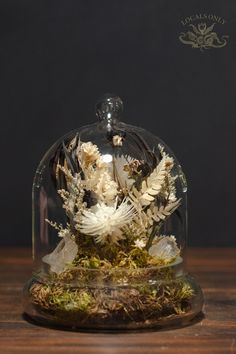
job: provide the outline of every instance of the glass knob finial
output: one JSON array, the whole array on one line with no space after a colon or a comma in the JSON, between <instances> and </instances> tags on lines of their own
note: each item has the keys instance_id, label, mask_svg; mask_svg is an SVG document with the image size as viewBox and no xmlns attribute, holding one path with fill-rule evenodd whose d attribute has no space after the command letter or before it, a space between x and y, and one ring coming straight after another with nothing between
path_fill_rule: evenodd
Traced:
<instances>
[{"instance_id":1,"label":"glass knob finial","mask_svg":"<svg viewBox=\"0 0 236 354\"><path fill-rule=\"evenodd\" d=\"M120 116L122 115L123 109L123 103L120 97L114 94L105 94L97 103L95 107L96 109L96 114L99 120L100 121L104 121L104 120L111 124L113 122L119 120Z\"/></svg>"}]
</instances>

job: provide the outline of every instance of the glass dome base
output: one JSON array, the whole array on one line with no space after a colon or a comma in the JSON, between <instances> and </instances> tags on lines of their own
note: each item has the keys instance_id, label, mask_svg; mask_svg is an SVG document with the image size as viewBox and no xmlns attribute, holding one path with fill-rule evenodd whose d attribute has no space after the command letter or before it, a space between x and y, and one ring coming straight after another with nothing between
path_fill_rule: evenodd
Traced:
<instances>
[{"instance_id":1,"label":"glass dome base","mask_svg":"<svg viewBox=\"0 0 236 354\"><path fill-rule=\"evenodd\" d=\"M62 327L74 330L129 330L155 328L163 328L172 326L179 327L187 325L202 310L203 298L201 289L192 277L182 272L182 264L176 264L167 267L147 269L133 270L133 276L122 269L113 270L112 278L107 281L101 280L101 271L87 269L77 281L54 283L35 276L27 284L24 291L25 313L36 322L46 326Z\"/></svg>"}]
</instances>

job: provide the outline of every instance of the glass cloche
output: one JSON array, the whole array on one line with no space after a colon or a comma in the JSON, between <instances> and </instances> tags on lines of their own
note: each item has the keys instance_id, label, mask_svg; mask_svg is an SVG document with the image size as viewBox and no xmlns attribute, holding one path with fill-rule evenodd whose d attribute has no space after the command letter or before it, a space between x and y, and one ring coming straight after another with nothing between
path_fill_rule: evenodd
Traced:
<instances>
[{"instance_id":1,"label":"glass cloche","mask_svg":"<svg viewBox=\"0 0 236 354\"><path fill-rule=\"evenodd\" d=\"M26 314L39 323L76 329L131 329L182 325L186 324L201 311L203 302L201 289L185 271L183 265L183 260L186 237L186 199L187 185L182 169L170 149L157 137L143 129L121 122L123 104L120 98L114 95L106 95L96 105L97 122L73 131L60 138L49 150L40 163L35 176L33 186L33 254L34 264L33 275L24 290L24 302Z\"/></svg>"}]
</instances>

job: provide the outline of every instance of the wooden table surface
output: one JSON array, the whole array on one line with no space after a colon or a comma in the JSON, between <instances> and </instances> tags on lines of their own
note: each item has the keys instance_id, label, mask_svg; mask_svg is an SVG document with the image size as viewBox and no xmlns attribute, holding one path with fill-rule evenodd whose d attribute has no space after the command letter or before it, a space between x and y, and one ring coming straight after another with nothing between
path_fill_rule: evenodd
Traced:
<instances>
[{"instance_id":1,"label":"wooden table surface","mask_svg":"<svg viewBox=\"0 0 236 354\"><path fill-rule=\"evenodd\" d=\"M188 250L188 271L193 274L200 284L203 290L205 298L204 315L194 324L184 328L158 331L111 333L85 333L50 329L37 326L26 321L22 316L21 294L24 283L30 277L31 265L30 251L26 249L0 249L0 354L17 353L68 353L121 354L178 353L231 353L236 353L236 248L201 249L197 248Z\"/></svg>"}]
</instances>

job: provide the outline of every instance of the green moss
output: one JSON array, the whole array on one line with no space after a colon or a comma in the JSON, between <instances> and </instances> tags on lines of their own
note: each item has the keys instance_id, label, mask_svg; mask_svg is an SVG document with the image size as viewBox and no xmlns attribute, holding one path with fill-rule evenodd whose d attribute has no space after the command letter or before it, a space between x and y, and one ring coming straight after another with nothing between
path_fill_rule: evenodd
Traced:
<instances>
[{"instance_id":1,"label":"green moss","mask_svg":"<svg viewBox=\"0 0 236 354\"><path fill-rule=\"evenodd\" d=\"M57 285L53 286L47 286L40 284L35 284L31 289L31 294L34 298L34 302L39 304L44 307L56 311L87 311L92 303L92 299L90 294L85 290L80 290L66 289L61 286Z\"/></svg>"},{"instance_id":2,"label":"green moss","mask_svg":"<svg viewBox=\"0 0 236 354\"><path fill-rule=\"evenodd\" d=\"M130 245L129 246L125 245L124 249L115 245L109 246L103 246L99 249L93 245L93 247L80 249L79 253L72 263L66 268L72 269L74 267L81 267L93 269L105 269L117 267L126 268L145 268L171 265L176 259L176 257L171 259L165 259L151 256L146 249L142 249L136 248Z\"/></svg>"},{"instance_id":3,"label":"green moss","mask_svg":"<svg viewBox=\"0 0 236 354\"><path fill-rule=\"evenodd\" d=\"M77 292L77 291L73 292L68 290L59 295L55 294L52 293L49 299L49 301L52 306L61 310L74 311L86 311L88 308L91 302L91 298L89 294L85 291L81 292Z\"/></svg>"},{"instance_id":4,"label":"green moss","mask_svg":"<svg viewBox=\"0 0 236 354\"><path fill-rule=\"evenodd\" d=\"M80 266L86 268L96 269L100 268L102 264L100 259L99 258L99 257L92 256L90 257L86 256L84 257L77 257L72 264L71 267L76 266Z\"/></svg>"},{"instance_id":5,"label":"green moss","mask_svg":"<svg viewBox=\"0 0 236 354\"><path fill-rule=\"evenodd\" d=\"M155 285L146 284L144 278L144 285L132 286L132 282L129 278L130 283L130 287L95 287L65 288L58 284L46 285L36 283L30 288L31 300L37 310L49 315L53 313L55 320L61 323L80 326L81 322L85 326L93 326L97 320L97 325L109 324L109 322L120 321L127 323L134 321L140 322L149 320L154 322L170 316L178 316L188 313L191 309L192 300L195 295L193 289L189 283L183 280L172 280L172 282L159 282Z\"/></svg>"}]
</instances>

